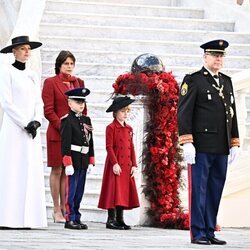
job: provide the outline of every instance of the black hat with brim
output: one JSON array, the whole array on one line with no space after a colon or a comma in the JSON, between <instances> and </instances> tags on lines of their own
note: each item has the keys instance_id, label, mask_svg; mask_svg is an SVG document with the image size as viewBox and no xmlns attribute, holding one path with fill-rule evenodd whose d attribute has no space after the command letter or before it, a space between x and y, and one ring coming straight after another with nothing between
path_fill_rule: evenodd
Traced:
<instances>
[{"instance_id":1,"label":"black hat with brim","mask_svg":"<svg viewBox=\"0 0 250 250\"><path fill-rule=\"evenodd\" d=\"M118 97L114 99L112 104L111 105L106 111L107 112L114 112L119 110L129 105L136 100L129 98L131 97L125 96L123 97Z\"/></svg>"},{"instance_id":2,"label":"black hat with brim","mask_svg":"<svg viewBox=\"0 0 250 250\"><path fill-rule=\"evenodd\" d=\"M2 49L1 49L0 53L12 53L12 49L18 46L26 44L30 45L31 49L34 49L39 47L43 44L41 42L31 41L29 41L29 37L27 36L19 36L12 39L12 44Z\"/></svg>"}]
</instances>

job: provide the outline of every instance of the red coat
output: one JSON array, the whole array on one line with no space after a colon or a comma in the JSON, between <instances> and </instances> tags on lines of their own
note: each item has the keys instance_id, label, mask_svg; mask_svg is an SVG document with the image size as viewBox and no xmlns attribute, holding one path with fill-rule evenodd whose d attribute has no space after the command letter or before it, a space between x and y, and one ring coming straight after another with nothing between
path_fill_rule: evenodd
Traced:
<instances>
[{"instance_id":1,"label":"red coat","mask_svg":"<svg viewBox=\"0 0 250 250\"><path fill-rule=\"evenodd\" d=\"M127 124L123 127L115 118L112 123L107 126L106 131L106 145L107 155L105 165L101 192L98 207L104 209L115 208L115 206L122 206L126 209L131 209L139 206L138 196L135 182L134 177L131 177L130 173L132 166L136 166L136 160L134 148L133 139L132 141L133 132L132 128ZM117 163L120 165L122 171L120 176L115 175L113 172L113 165Z\"/></svg>"},{"instance_id":2,"label":"red coat","mask_svg":"<svg viewBox=\"0 0 250 250\"><path fill-rule=\"evenodd\" d=\"M44 114L45 118L49 121L49 125L47 131L47 156L48 166L55 167L62 166L61 141L60 134L60 130L61 122L60 118L68 113L70 109L68 105L67 96L64 94L69 88L62 80L63 75L60 74L53 77L47 78L44 82L44 84L42 92L42 96L44 104ZM81 79L73 77L74 81L72 81L72 87L76 88L77 87L84 87L84 83Z\"/></svg>"}]
</instances>

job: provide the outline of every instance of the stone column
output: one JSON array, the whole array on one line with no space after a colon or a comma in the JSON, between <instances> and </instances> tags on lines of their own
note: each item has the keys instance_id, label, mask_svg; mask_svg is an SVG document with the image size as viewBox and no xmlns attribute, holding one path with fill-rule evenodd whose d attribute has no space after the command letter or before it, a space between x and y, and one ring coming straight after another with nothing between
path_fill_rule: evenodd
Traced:
<instances>
[{"instance_id":1,"label":"stone column","mask_svg":"<svg viewBox=\"0 0 250 250\"><path fill-rule=\"evenodd\" d=\"M143 167L142 160L143 145L144 135L144 125L146 124L148 115L142 101L143 97L141 95L136 97L130 97L137 100L131 105L132 107L131 114L130 112L128 122L133 128L134 134L133 139L135 147L137 161L138 167L135 180L136 180L137 189L140 202L140 207L129 211L125 211L126 215L126 222L133 225L144 224L147 217L145 212L147 207L150 206L149 202L145 198L144 194L141 193L145 184L143 177L142 171Z\"/></svg>"}]
</instances>

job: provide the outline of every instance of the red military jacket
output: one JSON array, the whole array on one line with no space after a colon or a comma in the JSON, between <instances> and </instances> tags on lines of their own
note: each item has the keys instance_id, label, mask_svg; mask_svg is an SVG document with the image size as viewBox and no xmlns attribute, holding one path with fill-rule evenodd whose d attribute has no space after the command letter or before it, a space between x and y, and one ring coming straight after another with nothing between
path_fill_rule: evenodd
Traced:
<instances>
[{"instance_id":1,"label":"red military jacket","mask_svg":"<svg viewBox=\"0 0 250 250\"><path fill-rule=\"evenodd\" d=\"M49 121L49 125L47 131L47 156L48 166L54 167L62 166L61 142L60 131L61 122L60 118L64 116L69 113L70 109L68 105L67 97L64 93L70 89L64 82L66 76L60 73L60 74L53 77L47 78L44 82L42 93L42 97L44 104L44 114L45 118ZM80 79L72 76L71 80L72 88L84 87L84 82Z\"/></svg>"},{"instance_id":2,"label":"red military jacket","mask_svg":"<svg viewBox=\"0 0 250 250\"><path fill-rule=\"evenodd\" d=\"M98 207L104 209L115 208L115 206L122 206L126 209L131 209L139 206L138 196L135 182L134 177L131 177L130 173L132 166L136 166L136 159L133 141L133 132L132 128L127 123L123 127L115 118L112 123L107 126L106 131L106 145L107 155L105 165L101 192ZM120 166L122 171L120 176L114 175L113 171L113 167L117 162Z\"/></svg>"}]
</instances>

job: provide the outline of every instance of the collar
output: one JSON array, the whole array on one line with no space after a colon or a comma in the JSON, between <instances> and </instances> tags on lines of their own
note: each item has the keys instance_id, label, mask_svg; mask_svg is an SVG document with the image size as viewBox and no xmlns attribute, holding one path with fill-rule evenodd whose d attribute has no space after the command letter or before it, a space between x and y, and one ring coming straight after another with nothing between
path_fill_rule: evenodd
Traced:
<instances>
[{"instance_id":1,"label":"collar","mask_svg":"<svg viewBox=\"0 0 250 250\"><path fill-rule=\"evenodd\" d=\"M25 70L25 68L26 64L19 61L15 60L15 62L11 65L20 70Z\"/></svg>"},{"instance_id":2,"label":"collar","mask_svg":"<svg viewBox=\"0 0 250 250\"><path fill-rule=\"evenodd\" d=\"M60 79L64 82L74 82L76 79L76 77L62 73L59 73L58 75Z\"/></svg>"},{"instance_id":3,"label":"collar","mask_svg":"<svg viewBox=\"0 0 250 250\"><path fill-rule=\"evenodd\" d=\"M114 122L115 126L118 128L122 128L127 127L126 121L125 123L124 121L124 126L121 125L119 121L115 118L113 122Z\"/></svg>"},{"instance_id":4,"label":"collar","mask_svg":"<svg viewBox=\"0 0 250 250\"><path fill-rule=\"evenodd\" d=\"M83 114L81 113L77 113L72 110L69 112L74 115L73 116L77 117L78 118L83 116Z\"/></svg>"},{"instance_id":5,"label":"collar","mask_svg":"<svg viewBox=\"0 0 250 250\"><path fill-rule=\"evenodd\" d=\"M216 74L214 73L210 70L204 66L204 69L209 72L212 77L215 75L219 76L219 72Z\"/></svg>"}]
</instances>

